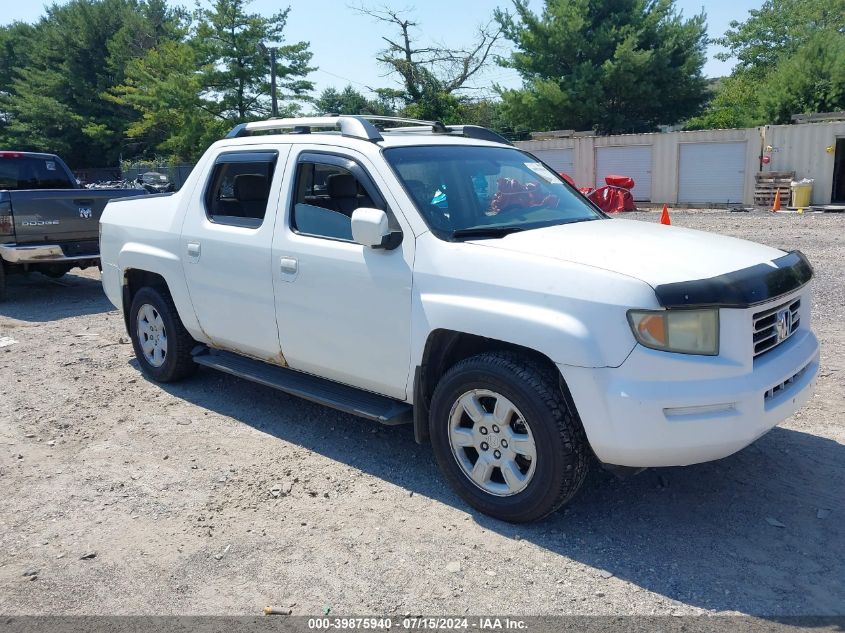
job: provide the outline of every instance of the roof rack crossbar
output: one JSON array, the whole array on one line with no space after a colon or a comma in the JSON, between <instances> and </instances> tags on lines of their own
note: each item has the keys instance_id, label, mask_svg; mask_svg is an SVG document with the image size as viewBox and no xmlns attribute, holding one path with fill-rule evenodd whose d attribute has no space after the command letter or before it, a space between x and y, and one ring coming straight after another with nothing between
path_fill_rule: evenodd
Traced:
<instances>
[{"instance_id":1,"label":"roof rack crossbar","mask_svg":"<svg viewBox=\"0 0 845 633\"><path fill-rule=\"evenodd\" d=\"M435 134L443 134L447 135L452 134L475 139L510 145L513 146L512 142L494 131L488 128L472 125L452 125L444 126L443 132L433 132ZM432 132L425 127L417 126L402 127L390 128L383 131L388 132L419 134Z\"/></svg>"},{"instance_id":2,"label":"roof rack crossbar","mask_svg":"<svg viewBox=\"0 0 845 633\"><path fill-rule=\"evenodd\" d=\"M480 126L472 125L462 125L458 126L448 126L449 131L456 131L462 136L479 140L484 140L492 142L510 145L513 146L512 142L491 129Z\"/></svg>"},{"instance_id":3,"label":"roof rack crossbar","mask_svg":"<svg viewBox=\"0 0 845 633\"><path fill-rule=\"evenodd\" d=\"M312 128L330 128L339 129L342 135L374 142L384 140L376 127L367 120L357 116L336 116L334 117L312 117L277 119L272 119L241 124L237 125L227 134L226 138L236 138L248 136L254 132L288 130L292 133L310 133Z\"/></svg>"},{"instance_id":4,"label":"roof rack crossbar","mask_svg":"<svg viewBox=\"0 0 845 633\"><path fill-rule=\"evenodd\" d=\"M446 127L442 122L438 121L421 120L403 117L375 115L360 115L361 118L371 122L376 121L381 122L404 123L413 124L414 127L431 127L433 132L438 133L446 133ZM388 128L387 131L394 128Z\"/></svg>"}]
</instances>

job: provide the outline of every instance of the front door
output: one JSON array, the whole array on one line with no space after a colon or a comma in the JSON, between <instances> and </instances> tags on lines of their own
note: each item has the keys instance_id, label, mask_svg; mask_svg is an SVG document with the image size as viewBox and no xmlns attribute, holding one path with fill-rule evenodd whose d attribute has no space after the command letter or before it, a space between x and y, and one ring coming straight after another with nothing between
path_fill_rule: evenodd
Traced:
<instances>
[{"instance_id":1,"label":"front door","mask_svg":"<svg viewBox=\"0 0 845 633\"><path fill-rule=\"evenodd\" d=\"M201 328L214 347L230 350L282 365L275 315L271 251L279 188L290 146L274 146L267 149L247 149L222 153L217 156L202 194L193 198L183 224L180 248L192 303Z\"/></svg>"},{"instance_id":2,"label":"front door","mask_svg":"<svg viewBox=\"0 0 845 633\"><path fill-rule=\"evenodd\" d=\"M395 398L405 398L409 368L413 235L400 216L391 212L392 201L383 184L373 178L364 157L350 150L341 155L293 150L285 180L289 185L282 195L273 249L274 280L278 329L283 354L290 367ZM404 231L402 244L393 250L375 249L362 246L352 241L351 214L359 207L375 207L387 211L393 228Z\"/></svg>"}]
</instances>

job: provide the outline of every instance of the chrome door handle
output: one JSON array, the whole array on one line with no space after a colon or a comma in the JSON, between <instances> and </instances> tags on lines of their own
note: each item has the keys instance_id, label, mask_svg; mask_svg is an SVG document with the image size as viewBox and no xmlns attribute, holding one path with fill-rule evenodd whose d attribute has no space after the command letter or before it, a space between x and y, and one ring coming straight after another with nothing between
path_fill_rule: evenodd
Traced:
<instances>
[{"instance_id":1,"label":"chrome door handle","mask_svg":"<svg viewBox=\"0 0 845 633\"><path fill-rule=\"evenodd\" d=\"M295 275L298 271L298 261L294 258L285 256L280 258L280 270L283 275Z\"/></svg>"}]
</instances>

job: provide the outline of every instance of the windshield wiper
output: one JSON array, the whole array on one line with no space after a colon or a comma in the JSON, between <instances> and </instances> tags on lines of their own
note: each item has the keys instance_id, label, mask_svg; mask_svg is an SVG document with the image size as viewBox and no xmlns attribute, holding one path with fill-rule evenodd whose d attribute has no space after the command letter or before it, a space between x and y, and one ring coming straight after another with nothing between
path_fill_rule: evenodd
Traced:
<instances>
[{"instance_id":1,"label":"windshield wiper","mask_svg":"<svg viewBox=\"0 0 845 633\"><path fill-rule=\"evenodd\" d=\"M487 237L492 238L502 237L512 233L522 231L524 228L517 226L481 226L455 230L451 233L453 238L468 237L479 237L483 238Z\"/></svg>"}]
</instances>

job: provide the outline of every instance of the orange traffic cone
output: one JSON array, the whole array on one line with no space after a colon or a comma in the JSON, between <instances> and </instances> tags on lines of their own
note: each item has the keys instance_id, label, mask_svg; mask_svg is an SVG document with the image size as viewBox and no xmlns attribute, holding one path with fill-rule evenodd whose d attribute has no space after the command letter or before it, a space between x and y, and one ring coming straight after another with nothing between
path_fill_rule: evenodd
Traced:
<instances>
[{"instance_id":1,"label":"orange traffic cone","mask_svg":"<svg viewBox=\"0 0 845 633\"><path fill-rule=\"evenodd\" d=\"M772 212L776 212L780 211L781 207L780 190L778 189L777 188L776 193L774 199L772 210Z\"/></svg>"},{"instance_id":2,"label":"orange traffic cone","mask_svg":"<svg viewBox=\"0 0 845 633\"><path fill-rule=\"evenodd\" d=\"M660 223L664 225L671 225L671 223L667 205L664 204L660 220Z\"/></svg>"}]
</instances>

